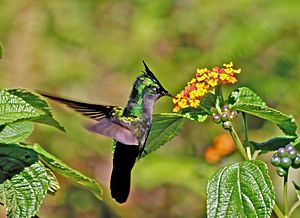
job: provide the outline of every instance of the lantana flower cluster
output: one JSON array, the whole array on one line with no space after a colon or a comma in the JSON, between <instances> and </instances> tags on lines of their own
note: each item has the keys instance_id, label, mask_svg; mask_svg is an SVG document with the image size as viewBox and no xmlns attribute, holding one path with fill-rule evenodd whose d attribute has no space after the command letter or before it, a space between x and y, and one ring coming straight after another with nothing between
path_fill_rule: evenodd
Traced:
<instances>
[{"instance_id":1,"label":"lantana flower cluster","mask_svg":"<svg viewBox=\"0 0 300 218\"><path fill-rule=\"evenodd\" d=\"M209 90L219 85L228 84L233 84L237 82L237 80L235 76L241 72L241 69L233 69L233 63L231 62L228 64L223 64L223 67L215 67L210 70L206 68L201 69L197 69L196 75L192 80L188 82L184 90L183 90L173 98L173 102L175 105L172 112L177 112L184 108L191 107L195 108L199 106L201 100Z\"/></svg>"}]
</instances>

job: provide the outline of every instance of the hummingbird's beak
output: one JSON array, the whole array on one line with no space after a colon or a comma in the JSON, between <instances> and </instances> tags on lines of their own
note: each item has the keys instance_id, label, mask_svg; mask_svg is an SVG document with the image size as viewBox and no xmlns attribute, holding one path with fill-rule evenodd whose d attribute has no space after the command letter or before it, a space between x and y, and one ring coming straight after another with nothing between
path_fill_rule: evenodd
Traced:
<instances>
[{"instance_id":1,"label":"hummingbird's beak","mask_svg":"<svg viewBox=\"0 0 300 218\"><path fill-rule=\"evenodd\" d=\"M173 95L167 91L165 89L163 93L165 96L173 97L172 98L174 97L174 95Z\"/></svg>"}]
</instances>

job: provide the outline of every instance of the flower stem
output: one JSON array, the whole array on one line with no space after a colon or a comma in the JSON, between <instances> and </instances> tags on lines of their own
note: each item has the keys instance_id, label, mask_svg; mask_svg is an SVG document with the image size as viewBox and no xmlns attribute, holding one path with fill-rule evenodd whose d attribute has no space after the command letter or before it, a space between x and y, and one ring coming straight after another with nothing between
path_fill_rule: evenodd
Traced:
<instances>
[{"instance_id":1,"label":"flower stem","mask_svg":"<svg viewBox=\"0 0 300 218\"><path fill-rule=\"evenodd\" d=\"M288 217L289 210L288 205L288 172L286 176L284 176L284 194L283 192L284 196L284 213L285 217Z\"/></svg>"},{"instance_id":2,"label":"flower stem","mask_svg":"<svg viewBox=\"0 0 300 218\"><path fill-rule=\"evenodd\" d=\"M233 139L239 150L239 151L245 160L249 160L248 156L243 145L238 136L233 127L232 126L229 130L230 133Z\"/></svg>"},{"instance_id":3,"label":"flower stem","mask_svg":"<svg viewBox=\"0 0 300 218\"><path fill-rule=\"evenodd\" d=\"M242 112L243 118L244 128L245 140L248 144L248 121L246 115L246 113L244 112Z\"/></svg>"},{"instance_id":4,"label":"flower stem","mask_svg":"<svg viewBox=\"0 0 300 218\"><path fill-rule=\"evenodd\" d=\"M220 84L218 87L217 85L216 92L216 93L220 100L222 106L224 102L224 100L222 91L222 87Z\"/></svg>"}]
</instances>

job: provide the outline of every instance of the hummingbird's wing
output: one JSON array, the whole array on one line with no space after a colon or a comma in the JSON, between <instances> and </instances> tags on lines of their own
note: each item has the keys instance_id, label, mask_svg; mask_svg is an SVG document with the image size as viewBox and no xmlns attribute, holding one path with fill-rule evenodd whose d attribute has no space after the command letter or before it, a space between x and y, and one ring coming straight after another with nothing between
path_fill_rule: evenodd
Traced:
<instances>
[{"instance_id":1,"label":"hummingbird's wing","mask_svg":"<svg viewBox=\"0 0 300 218\"><path fill-rule=\"evenodd\" d=\"M82 114L98 121L105 117L111 116L110 115L110 114L113 108L115 108L115 106L110 106L93 104L80 102L67 99L51 95L39 92L37 92L41 95L48 98L53 100L64 104Z\"/></svg>"},{"instance_id":2,"label":"hummingbird's wing","mask_svg":"<svg viewBox=\"0 0 300 218\"><path fill-rule=\"evenodd\" d=\"M133 134L133 131L131 125L118 119L119 118L104 118L102 119L98 122L90 127L86 128L89 130L106 136L114 139L115 140L127 145L132 145L135 147L138 147L133 145L140 145L139 144L137 137Z\"/></svg>"},{"instance_id":3,"label":"hummingbird's wing","mask_svg":"<svg viewBox=\"0 0 300 218\"><path fill-rule=\"evenodd\" d=\"M116 112L123 108L116 106L112 106L93 104L80 102L67 99L47 94L39 92L39 94L43 96L53 100L64 104L80 113L99 122L91 126L87 127L88 130L98 133L128 145L138 145L138 141L131 128L130 124L119 119L115 115Z\"/></svg>"}]
</instances>

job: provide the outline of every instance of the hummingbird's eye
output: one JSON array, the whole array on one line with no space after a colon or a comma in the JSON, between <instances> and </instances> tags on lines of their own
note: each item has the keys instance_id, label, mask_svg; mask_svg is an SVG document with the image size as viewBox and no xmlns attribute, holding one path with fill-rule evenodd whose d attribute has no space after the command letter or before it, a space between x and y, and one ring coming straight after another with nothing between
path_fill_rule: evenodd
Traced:
<instances>
[{"instance_id":1,"label":"hummingbird's eye","mask_svg":"<svg viewBox=\"0 0 300 218\"><path fill-rule=\"evenodd\" d=\"M152 90L154 93L158 93L159 92L159 88L155 86L152 88Z\"/></svg>"}]
</instances>

